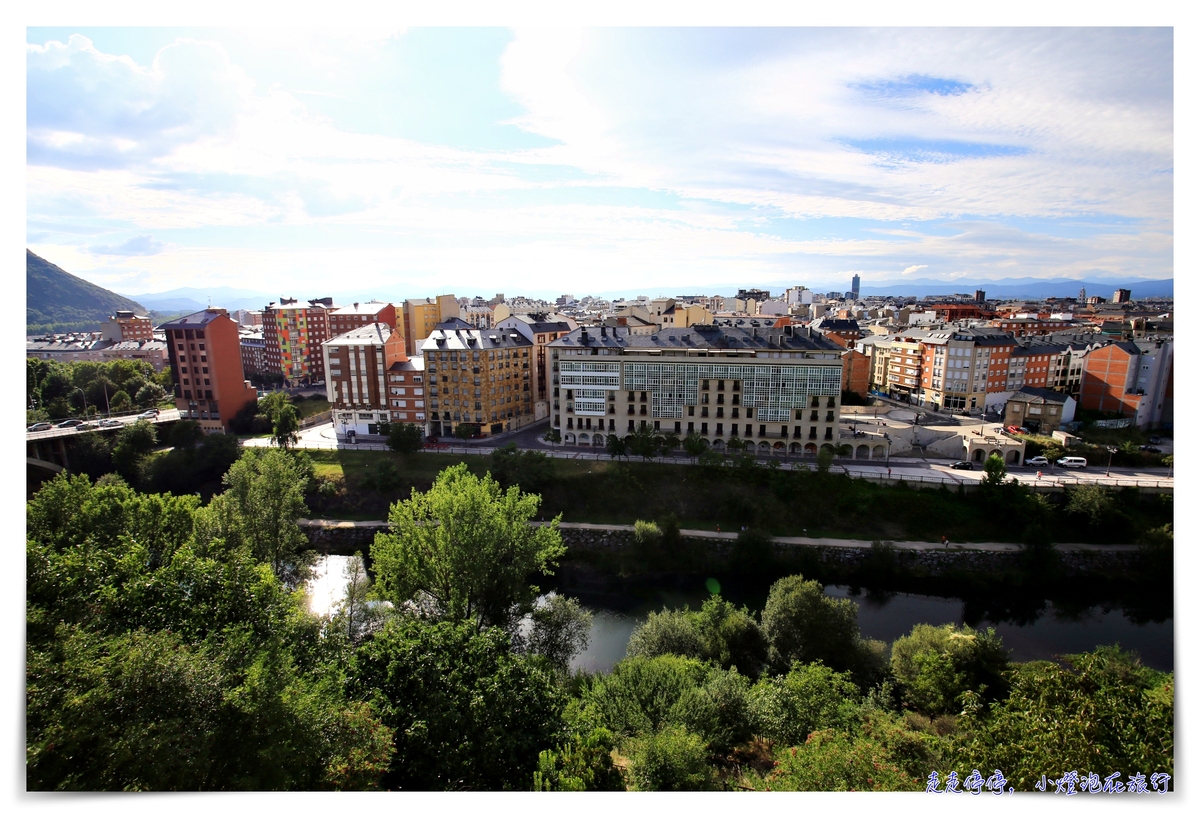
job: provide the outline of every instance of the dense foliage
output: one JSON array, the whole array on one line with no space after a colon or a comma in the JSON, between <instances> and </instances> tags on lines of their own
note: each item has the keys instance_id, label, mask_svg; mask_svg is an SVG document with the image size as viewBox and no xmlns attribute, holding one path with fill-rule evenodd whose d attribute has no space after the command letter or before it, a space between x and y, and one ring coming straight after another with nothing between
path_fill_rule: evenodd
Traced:
<instances>
[{"instance_id":1,"label":"dense foliage","mask_svg":"<svg viewBox=\"0 0 1200 818\"><path fill-rule=\"evenodd\" d=\"M117 360L105 362L82 361L69 363L32 358L26 358L27 392L30 419L58 419L76 416L88 416L157 406L167 399L172 385L170 369L157 374L149 361Z\"/></svg>"},{"instance_id":2,"label":"dense foliage","mask_svg":"<svg viewBox=\"0 0 1200 818\"><path fill-rule=\"evenodd\" d=\"M118 476L57 475L37 492L27 506L26 782L31 790L389 789L586 790L922 790L930 771L1003 770L1012 787L1029 791L1043 775L1174 774L1174 680L1114 647L1049 662L1013 664L995 632L921 624L889 646L862 638L854 602L825 596L820 584L797 574L775 581L760 613L713 595L702 606L654 613L631 636L627 657L606 674L569 673L571 658L586 646L589 614L571 598L542 594L533 581L554 569L563 552L556 525L531 526L540 498L455 467L393 509L393 531L379 536L370 552L374 584L361 557L348 561L346 600L326 617L309 612L301 586L310 561L297 521L314 480L308 457L279 449L254 449L231 464L215 497L139 493ZM647 549L678 546L678 523L668 518L638 528ZM185 428L172 434L181 449L198 451L203 442Z\"/></svg>"}]
</instances>

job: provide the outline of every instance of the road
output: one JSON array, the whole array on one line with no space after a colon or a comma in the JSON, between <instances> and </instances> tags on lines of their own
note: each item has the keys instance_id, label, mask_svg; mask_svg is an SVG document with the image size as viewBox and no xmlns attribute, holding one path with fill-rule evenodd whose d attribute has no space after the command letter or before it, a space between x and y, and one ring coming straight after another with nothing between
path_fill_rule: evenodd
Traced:
<instances>
[{"instance_id":1,"label":"road","mask_svg":"<svg viewBox=\"0 0 1200 818\"><path fill-rule=\"evenodd\" d=\"M27 432L27 441L48 439L76 435L84 432L99 431L104 431L108 429L95 427L94 420L88 422L94 425L61 429L55 428L38 432ZM179 420L179 409L162 409L156 419L152 420L153 423L165 423ZM128 415L114 416L113 419L118 421L123 425L131 424L139 420L138 413ZM114 431L118 427L110 427Z\"/></svg>"},{"instance_id":2,"label":"road","mask_svg":"<svg viewBox=\"0 0 1200 818\"><path fill-rule=\"evenodd\" d=\"M836 459L832 471L881 482L896 483L902 480L908 483L942 484L953 486L980 482L985 474L980 470L964 471L950 469L950 459L896 457L886 461ZM1102 466L1079 470L1069 470L1053 466L1042 470L1039 478L1037 468L1012 467L1008 475L1024 484L1045 488L1084 483L1097 483L1113 487L1154 487L1173 490L1173 480L1166 469L1113 468L1107 477ZM540 450L553 457L565 459L612 460L604 451L548 444L540 439L549 426L544 422L513 433L477 441L448 441L436 447L427 447L426 451L460 454L490 455L496 448L513 442L519 447ZM386 450L386 446L381 440L351 444L338 440L332 422L301 431L297 448L335 450ZM814 458L758 458L764 466L775 460L782 469L815 469ZM679 453L655 461L691 466L691 459ZM268 437L243 441L246 446L274 446Z\"/></svg>"}]
</instances>

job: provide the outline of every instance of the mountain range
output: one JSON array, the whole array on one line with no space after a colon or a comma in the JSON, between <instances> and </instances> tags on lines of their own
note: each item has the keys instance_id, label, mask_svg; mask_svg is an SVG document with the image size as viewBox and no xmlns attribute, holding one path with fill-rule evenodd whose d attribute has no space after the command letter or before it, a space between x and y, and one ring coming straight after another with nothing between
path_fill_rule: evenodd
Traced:
<instances>
[{"instance_id":1,"label":"mountain range","mask_svg":"<svg viewBox=\"0 0 1200 818\"><path fill-rule=\"evenodd\" d=\"M100 325L118 310L132 310L143 315L147 309L135 300L119 295L75 276L27 249L27 334L35 334L48 332L99 331Z\"/></svg>"},{"instance_id":2,"label":"mountain range","mask_svg":"<svg viewBox=\"0 0 1200 818\"><path fill-rule=\"evenodd\" d=\"M972 282L966 280L946 281L923 279L896 284L884 282L877 286L865 281L860 285L860 295L910 297L964 293L972 293L977 289L984 290L989 299L1027 298L1038 299L1053 297L1077 297L1081 288L1085 289L1088 295L1098 295L1110 300L1116 288L1130 289L1132 299L1155 297L1173 297L1173 279L1157 280L1109 280L1101 282L1059 279L1017 278Z\"/></svg>"},{"instance_id":3,"label":"mountain range","mask_svg":"<svg viewBox=\"0 0 1200 818\"><path fill-rule=\"evenodd\" d=\"M126 297L139 301L149 309L164 313L176 313L202 310L211 305L222 307L231 311L242 309L260 309L268 303L279 299L279 295L270 295L251 290L226 287L212 287L206 288L184 287L157 293L131 294Z\"/></svg>"}]
</instances>

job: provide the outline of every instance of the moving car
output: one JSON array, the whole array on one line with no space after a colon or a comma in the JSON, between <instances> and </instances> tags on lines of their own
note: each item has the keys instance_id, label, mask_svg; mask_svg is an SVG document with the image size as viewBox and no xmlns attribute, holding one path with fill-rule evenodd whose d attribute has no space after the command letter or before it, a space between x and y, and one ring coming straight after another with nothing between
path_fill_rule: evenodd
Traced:
<instances>
[{"instance_id":1,"label":"moving car","mask_svg":"<svg viewBox=\"0 0 1200 818\"><path fill-rule=\"evenodd\" d=\"M951 465L951 468L957 470L974 470L974 466L971 462L967 461L960 461Z\"/></svg>"},{"instance_id":2,"label":"moving car","mask_svg":"<svg viewBox=\"0 0 1200 818\"><path fill-rule=\"evenodd\" d=\"M32 432L48 430L54 428L52 423L46 422L37 422L28 427L26 431Z\"/></svg>"},{"instance_id":3,"label":"moving car","mask_svg":"<svg viewBox=\"0 0 1200 818\"><path fill-rule=\"evenodd\" d=\"M1035 456L1025 460L1025 466L1048 466L1049 462L1047 458L1043 456Z\"/></svg>"},{"instance_id":4,"label":"moving car","mask_svg":"<svg viewBox=\"0 0 1200 818\"><path fill-rule=\"evenodd\" d=\"M1143 445L1138 448L1142 451L1150 453L1160 453L1163 451L1159 448L1154 446L1148 445Z\"/></svg>"},{"instance_id":5,"label":"moving car","mask_svg":"<svg viewBox=\"0 0 1200 818\"><path fill-rule=\"evenodd\" d=\"M159 414L159 410L154 408L146 410L137 416L140 419L150 419L157 418Z\"/></svg>"},{"instance_id":6,"label":"moving car","mask_svg":"<svg viewBox=\"0 0 1200 818\"><path fill-rule=\"evenodd\" d=\"M108 419L103 419L98 422L98 426L105 428L114 427L123 425L120 420L110 418L106 418Z\"/></svg>"},{"instance_id":7,"label":"moving car","mask_svg":"<svg viewBox=\"0 0 1200 818\"><path fill-rule=\"evenodd\" d=\"M1056 464L1065 468L1087 468L1087 461L1085 457L1071 456L1067 456L1057 460Z\"/></svg>"},{"instance_id":8,"label":"moving car","mask_svg":"<svg viewBox=\"0 0 1200 818\"><path fill-rule=\"evenodd\" d=\"M69 419L57 424L55 428L71 428L83 425L83 421L78 419Z\"/></svg>"},{"instance_id":9,"label":"moving car","mask_svg":"<svg viewBox=\"0 0 1200 818\"><path fill-rule=\"evenodd\" d=\"M1152 444L1159 444L1162 442L1160 437L1155 435L1149 436L1149 442Z\"/></svg>"}]
</instances>

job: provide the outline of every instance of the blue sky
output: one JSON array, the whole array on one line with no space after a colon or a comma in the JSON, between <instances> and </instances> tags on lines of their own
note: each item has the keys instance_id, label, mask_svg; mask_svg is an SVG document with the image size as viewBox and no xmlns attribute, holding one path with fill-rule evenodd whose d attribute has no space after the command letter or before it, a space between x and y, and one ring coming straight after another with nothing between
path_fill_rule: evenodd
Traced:
<instances>
[{"instance_id":1,"label":"blue sky","mask_svg":"<svg viewBox=\"0 0 1200 818\"><path fill-rule=\"evenodd\" d=\"M31 249L79 276L124 293L147 293L203 284L302 295L374 294L395 300L450 291L459 295L587 293L670 294L743 286L845 288L855 272L870 284L932 278L975 284L1008 277L1166 278L1173 276L1173 39L1171 29L425 28L391 31L364 26L359 30L275 29L28 28L27 32L27 242Z\"/></svg>"}]
</instances>

